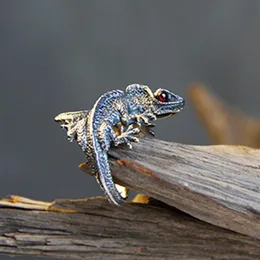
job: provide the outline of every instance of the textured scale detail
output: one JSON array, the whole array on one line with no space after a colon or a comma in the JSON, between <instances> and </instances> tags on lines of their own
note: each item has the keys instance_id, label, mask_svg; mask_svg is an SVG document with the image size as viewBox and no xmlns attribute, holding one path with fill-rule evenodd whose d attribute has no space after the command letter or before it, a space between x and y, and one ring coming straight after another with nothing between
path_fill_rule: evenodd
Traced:
<instances>
[{"instance_id":1,"label":"textured scale detail","mask_svg":"<svg viewBox=\"0 0 260 260\"><path fill-rule=\"evenodd\" d=\"M138 142L139 140L136 136L141 130L141 126L147 126L151 134L155 134L149 129L154 126L153 121L173 115L179 112L183 109L185 103L183 98L165 89L159 89L154 92L147 86L138 84L132 84L127 87L125 92L118 90L109 91L100 97L96 102L91 110L87 110L72 112L68 112L62 113L55 117L55 121L60 122L62 127L67 130L67 136L69 141L76 140L84 153L88 164L91 168L92 172L104 193L113 204L118 205L123 203L127 196L127 191L114 184L109 165L108 158L108 151L111 145L116 146L122 144L126 144L132 149L132 142Z\"/></svg>"}]
</instances>

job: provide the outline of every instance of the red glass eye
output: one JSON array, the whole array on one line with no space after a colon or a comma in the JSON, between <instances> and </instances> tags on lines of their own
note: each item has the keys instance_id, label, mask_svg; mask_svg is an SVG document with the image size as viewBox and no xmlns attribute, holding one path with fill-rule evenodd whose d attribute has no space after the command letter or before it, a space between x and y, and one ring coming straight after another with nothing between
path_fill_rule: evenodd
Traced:
<instances>
[{"instance_id":1,"label":"red glass eye","mask_svg":"<svg viewBox=\"0 0 260 260\"><path fill-rule=\"evenodd\" d=\"M161 92L158 96L158 100L162 102L164 102L168 101L168 97L167 93L163 92Z\"/></svg>"}]
</instances>

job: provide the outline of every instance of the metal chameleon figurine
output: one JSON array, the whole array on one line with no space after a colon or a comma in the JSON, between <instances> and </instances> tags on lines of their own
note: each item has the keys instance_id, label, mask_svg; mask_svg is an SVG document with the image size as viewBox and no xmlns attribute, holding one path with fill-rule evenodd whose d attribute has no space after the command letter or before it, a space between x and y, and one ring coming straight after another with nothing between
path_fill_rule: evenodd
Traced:
<instances>
[{"instance_id":1,"label":"metal chameleon figurine","mask_svg":"<svg viewBox=\"0 0 260 260\"><path fill-rule=\"evenodd\" d=\"M183 109L185 102L183 98L165 89L159 89L154 92L147 86L138 84L132 84L127 87L125 91L117 90L110 91L102 95L96 102L91 110L87 110L72 112L68 112L62 113L55 117L55 121L62 123L62 127L67 129L67 136L69 141L76 140L78 144L86 155L86 160L103 191L110 201L116 205L122 204L125 198L121 196L113 181L108 160L108 151L111 145L127 144L131 148L131 142L139 142L136 136L140 131L142 126L150 127L154 126L152 122L156 120L170 116L179 112ZM115 130L116 126L119 130L119 135Z\"/></svg>"}]
</instances>

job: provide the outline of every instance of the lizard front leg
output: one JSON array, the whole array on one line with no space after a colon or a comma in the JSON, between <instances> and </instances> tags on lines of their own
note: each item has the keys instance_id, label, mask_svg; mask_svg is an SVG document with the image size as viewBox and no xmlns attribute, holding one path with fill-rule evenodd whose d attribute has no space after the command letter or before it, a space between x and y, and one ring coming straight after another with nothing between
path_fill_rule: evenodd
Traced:
<instances>
[{"instance_id":1,"label":"lizard front leg","mask_svg":"<svg viewBox=\"0 0 260 260\"><path fill-rule=\"evenodd\" d=\"M155 125L150 122L151 121L155 121L157 118L153 113L148 111L149 112L143 112L145 113L135 115L136 119L138 125L141 126L143 123L146 127L147 126L153 127Z\"/></svg>"},{"instance_id":2,"label":"lizard front leg","mask_svg":"<svg viewBox=\"0 0 260 260\"><path fill-rule=\"evenodd\" d=\"M111 124L108 124L110 123L104 121L100 126L98 129L98 140L102 148L103 149L107 151L110 147L111 141L116 147L120 144L127 144L131 149L132 147L131 142L139 142L139 138L132 136L137 134L141 131L140 130L139 128L134 128L133 124L129 125L126 130L124 130L124 126L120 126L120 135L117 135Z\"/></svg>"},{"instance_id":3,"label":"lizard front leg","mask_svg":"<svg viewBox=\"0 0 260 260\"><path fill-rule=\"evenodd\" d=\"M132 149L131 141L132 142L139 142L139 140L138 138L133 135L135 135L139 134L141 130L139 129L141 128L136 127L132 124L125 129L127 130L123 129L126 128L122 125L120 129L121 134L114 139L114 145L116 146L123 143L127 144L130 149Z\"/></svg>"},{"instance_id":4,"label":"lizard front leg","mask_svg":"<svg viewBox=\"0 0 260 260\"><path fill-rule=\"evenodd\" d=\"M155 126L149 121L155 121L157 118L155 114L152 111L148 110L142 113L131 113L129 114L125 106L121 104L119 106L118 104L118 109L121 115L121 122L125 125L129 125L135 123L137 123L138 127L139 127L143 124L147 126Z\"/></svg>"},{"instance_id":5,"label":"lizard front leg","mask_svg":"<svg viewBox=\"0 0 260 260\"><path fill-rule=\"evenodd\" d=\"M61 127L67 130L67 137L70 142L74 141L72 140L77 140L77 136L79 131L77 130L81 128L82 128L81 124L86 124L89 112L89 110L82 110L84 111L65 112L60 114L55 117L55 121L61 123Z\"/></svg>"},{"instance_id":6,"label":"lizard front leg","mask_svg":"<svg viewBox=\"0 0 260 260\"><path fill-rule=\"evenodd\" d=\"M125 127L122 127L121 132L122 133L126 132L130 130L130 133L128 134L132 135L131 131L133 128L133 124L137 124L136 128L139 129L139 132L136 130L138 132L134 133L137 134L141 131L142 125L146 126L149 133L154 136L156 134L150 129L155 126L154 124L149 121L154 121L157 119L156 115L152 112L151 111L147 111L143 113L139 114L129 114L125 106L121 104L119 106L118 104L118 109L121 115L121 121L123 125L131 127L125 131L124 128Z\"/></svg>"}]
</instances>

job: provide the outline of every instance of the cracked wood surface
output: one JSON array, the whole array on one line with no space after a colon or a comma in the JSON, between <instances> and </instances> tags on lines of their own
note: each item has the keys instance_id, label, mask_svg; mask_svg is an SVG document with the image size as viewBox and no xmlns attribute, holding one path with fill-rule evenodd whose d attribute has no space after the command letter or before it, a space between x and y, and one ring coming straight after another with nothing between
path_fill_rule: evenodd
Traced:
<instances>
[{"instance_id":1,"label":"cracked wood surface","mask_svg":"<svg viewBox=\"0 0 260 260\"><path fill-rule=\"evenodd\" d=\"M260 150L241 146L227 146L223 145L215 146L197 146L166 142L160 140L148 138L143 138L140 143L134 145L133 150L129 151L126 147L121 147L116 149L112 149L110 153L113 157L118 159L118 161L112 160L112 171L114 176L120 184L149 196L181 210L199 219L209 223L260 239Z\"/></svg>"},{"instance_id":2,"label":"cracked wood surface","mask_svg":"<svg viewBox=\"0 0 260 260\"><path fill-rule=\"evenodd\" d=\"M258 259L260 252L260 245L259 240L205 223L173 208L163 204L158 206L133 203L127 203L120 207L116 207L103 198L96 198L81 200L57 200L52 203L44 203L14 196L13 200L0 200L0 253L12 255L33 255L69 259L214 259Z\"/></svg>"}]
</instances>

